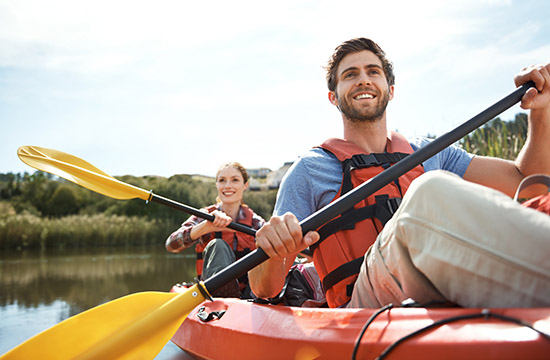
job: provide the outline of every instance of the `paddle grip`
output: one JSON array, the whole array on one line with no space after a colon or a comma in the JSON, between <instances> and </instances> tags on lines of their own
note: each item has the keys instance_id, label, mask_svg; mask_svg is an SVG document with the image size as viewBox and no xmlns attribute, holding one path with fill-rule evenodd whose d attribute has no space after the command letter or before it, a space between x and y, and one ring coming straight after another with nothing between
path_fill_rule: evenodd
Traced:
<instances>
[{"instance_id":1,"label":"paddle grip","mask_svg":"<svg viewBox=\"0 0 550 360\"><path fill-rule=\"evenodd\" d=\"M360 185L340 198L314 213L300 222L303 234L317 229L322 225L350 208L363 199L372 194L452 144L519 102L527 90L534 86L534 82L527 82L504 98L453 130L435 139L428 144L409 155L381 173ZM226 268L211 278L205 281L204 285L211 294L226 284L244 274L269 258L260 247Z\"/></svg>"},{"instance_id":2,"label":"paddle grip","mask_svg":"<svg viewBox=\"0 0 550 360\"><path fill-rule=\"evenodd\" d=\"M150 201L158 203L187 213L204 219L208 221L214 221L215 217L212 215L203 211L194 208L189 206L161 196L155 194L151 194ZM231 222L227 227L232 229L252 236L256 236L256 230L242 224Z\"/></svg>"}]
</instances>

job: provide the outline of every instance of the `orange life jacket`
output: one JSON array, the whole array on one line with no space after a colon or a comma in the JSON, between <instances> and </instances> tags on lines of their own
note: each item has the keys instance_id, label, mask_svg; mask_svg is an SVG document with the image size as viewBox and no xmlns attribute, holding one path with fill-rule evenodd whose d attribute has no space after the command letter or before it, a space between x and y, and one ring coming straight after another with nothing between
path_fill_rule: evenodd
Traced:
<instances>
[{"instance_id":1,"label":"orange life jacket","mask_svg":"<svg viewBox=\"0 0 550 360\"><path fill-rule=\"evenodd\" d=\"M238 231L234 232L226 231L221 232L216 232L208 234L208 240L204 241L204 237L202 237L203 241L202 243L198 242L195 249L197 254L196 267L197 275L200 277L202 273L203 263L203 252L208 242L215 238L222 238L233 250L237 259L239 259L249 253L256 248L255 237ZM247 205L240 205L239 214L244 214L244 218L238 219L236 222L247 226L252 227L253 219L253 212ZM219 208L217 205L212 205L206 209L208 213L210 213Z\"/></svg>"},{"instance_id":2,"label":"orange life jacket","mask_svg":"<svg viewBox=\"0 0 550 360\"><path fill-rule=\"evenodd\" d=\"M393 215L400 203L411 182L425 172L420 165L363 200L347 211L317 229L321 237L320 241L310 247L313 252L314 263L321 279L329 307L338 307L344 305L350 300L352 291L365 254L373 243L385 224ZM342 186L333 201L413 152L411 145L403 136L394 132L388 134L386 153L364 154L363 150L356 145L346 140L333 138L324 142L320 147L332 153L342 162L343 170Z\"/></svg>"}]
</instances>

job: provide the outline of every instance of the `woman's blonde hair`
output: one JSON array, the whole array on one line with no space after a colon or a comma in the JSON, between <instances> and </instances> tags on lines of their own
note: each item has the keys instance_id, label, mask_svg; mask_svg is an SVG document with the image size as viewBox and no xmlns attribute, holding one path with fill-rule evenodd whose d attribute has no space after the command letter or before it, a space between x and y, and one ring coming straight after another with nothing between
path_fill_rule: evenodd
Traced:
<instances>
[{"instance_id":1,"label":"woman's blonde hair","mask_svg":"<svg viewBox=\"0 0 550 360\"><path fill-rule=\"evenodd\" d=\"M216 181L221 170L232 167L237 169L241 174L243 178L245 185L248 181L248 174L246 170L240 163L236 162L227 162L220 166L216 174Z\"/></svg>"}]
</instances>

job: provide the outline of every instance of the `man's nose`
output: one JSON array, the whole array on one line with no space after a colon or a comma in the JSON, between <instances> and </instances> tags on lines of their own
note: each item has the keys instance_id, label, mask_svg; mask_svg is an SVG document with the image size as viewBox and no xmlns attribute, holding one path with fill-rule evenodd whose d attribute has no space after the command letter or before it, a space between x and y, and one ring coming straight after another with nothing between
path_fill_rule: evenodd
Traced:
<instances>
[{"instance_id":1,"label":"man's nose","mask_svg":"<svg viewBox=\"0 0 550 360\"><path fill-rule=\"evenodd\" d=\"M369 85L371 82L371 80L369 76L365 72L361 72L357 78L356 86L362 86Z\"/></svg>"}]
</instances>

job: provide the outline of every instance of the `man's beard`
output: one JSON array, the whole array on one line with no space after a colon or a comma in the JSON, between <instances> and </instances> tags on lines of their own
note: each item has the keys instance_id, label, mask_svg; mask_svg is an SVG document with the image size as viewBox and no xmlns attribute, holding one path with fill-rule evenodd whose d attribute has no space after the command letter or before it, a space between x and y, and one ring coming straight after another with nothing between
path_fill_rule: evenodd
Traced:
<instances>
[{"instance_id":1,"label":"man's beard","mask_svg":"<svg viewBox=\"0 0 550 360\"><path fill-rule=\"evenodd\" d=\"M351 105L345 97L341 99L336 98L339 100L339 109L345 116L348 119L352 122L358 123L367 122L375 122L381 119L386 109L389 102L389 97L388 93L382 93L379 98L378 103L374 109L360 109Z\"/></svg>"}]
</instances>

